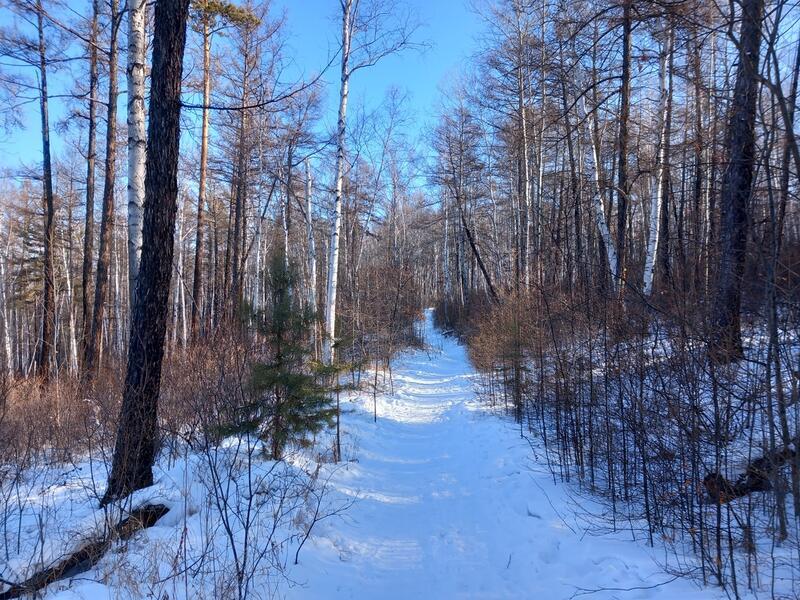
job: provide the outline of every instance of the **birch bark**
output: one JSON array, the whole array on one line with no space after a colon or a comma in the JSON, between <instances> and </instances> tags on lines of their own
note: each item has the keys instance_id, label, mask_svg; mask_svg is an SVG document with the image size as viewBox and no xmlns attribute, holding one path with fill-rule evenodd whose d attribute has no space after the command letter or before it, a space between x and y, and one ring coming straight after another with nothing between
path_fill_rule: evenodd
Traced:
<instances>
[{"instance_id":1,"label":"birch bark","mask_svg":"<svg viewBox=\"0 0 800 600\"><path fill-rule=\"evenodd\" d=\"M343 183L345 166L346 118L349 89L350 68L349 64L351 47L352 25L351 11L355 0L343 0L342 5L342 39L340 92L338 118L335 198L331 223L331 230L326 291L325 314L325 327L323 343L323 362L328 365L333 362L336 318L336 304L340 235L342 216Z\"/></svg>"},{"instance_id":2,"label":"birch bark","mask_svg":"<svg viewBox=\"0 0 800 600\"><path fill-rule=\"evenodd\" d=\"M142 242L142 215L145 191L146 132L144 99L145 95L145 64L146 60L145 25L146 0L128 0L128 29L127 78L128 99L127 112L128 138L127 142L128 158L128 179L127 188L128 210L128 262L130 307L134 305L135 285L138 274Z\"/></svg>"}]
</instances>

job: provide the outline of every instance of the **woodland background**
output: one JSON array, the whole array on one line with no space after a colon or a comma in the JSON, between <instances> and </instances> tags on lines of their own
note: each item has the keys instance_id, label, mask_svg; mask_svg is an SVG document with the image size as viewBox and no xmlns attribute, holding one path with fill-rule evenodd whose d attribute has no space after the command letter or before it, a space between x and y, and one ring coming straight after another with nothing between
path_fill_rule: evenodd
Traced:
<instances>
[{"instance_id":1,"label":"woodland background","mask_svg":"<svg viewBox=\"0 0 800 600\"><path fill-rule=\"evenodd\" d=\"M158 39L158 6L131 1L6 0L2 5L0 88L6 130L19 127L20 107L35 102L41 123L42 162L3 175L0 208L0 483L8 516L21 475L43 463L116 450L111 484L102 501L117 500L145 485L156 454L178 444L211 443L224 434L256 431L277 460L287 444L311 444L331 424L337 434L318 451L338 461L339 392L389 368L395 353L417 342L414 323L425 306L435 306L438 324L464 340L481 375L481 395L516 418L522 435L543 440L554 476L576 482L608 503L608 526L629 529L686 557L686 571L737 596L749 589L798 591L800 492L800 341L800 228L797 102L800 50L797 3L784 0L633 0L576 2L513 0L476 3L486 27L477 52L443 93L437 116L420 140L406 135L411 116L401 91L392 90L376 111L348 110L350 80L394 53L431 51L407 5L379 0L340 0L341 45L329 61L303 80L288 80L285 20L265 2L176 1L172 24L187 22L185 52L167 59L180 78L173 193L168 185L146 189L145 174L158 107L151 50ZM132 433L124 409L145 402L154 427ZM75 77L70 94L48 95L47 79L58 71ZM148 238L148 192L168 223ZM325 94L335 95L338 111L335 131L322 126ZM120 450L128 437L149 439L150 457ZM51 122L52 103L64 105L68 118ZM63 138L62 153L51 153L51 136Z\"/></svg>"}]
</instances>

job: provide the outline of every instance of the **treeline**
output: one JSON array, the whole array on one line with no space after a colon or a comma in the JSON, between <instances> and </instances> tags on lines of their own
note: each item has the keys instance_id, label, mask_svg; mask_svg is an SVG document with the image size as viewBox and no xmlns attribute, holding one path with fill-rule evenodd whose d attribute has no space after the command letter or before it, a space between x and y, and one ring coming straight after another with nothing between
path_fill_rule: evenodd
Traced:
<instances>
[{"instance_id":1,"label":"treeline","mask_svg":"<svg viewBox=\"0 0 800 600\"><path fill-rule=\"evenodd\" d=\"M407 111L403 95L392 90L378 107L367 109L349 96L350 79L390 55L413 47L415 26L402 5L381 0L343 1L337 8L341 45L317 71L300 73L287 42L286 18L265 2L93 0L77 5L45 0L16 0L2 5L0 95L6 127L38 131L30 164L6 172L0 207L0 461L6 466L0 488L11 493L19 476L45 461L103 454L111 465L108 487L95 490L102 504L117 502L153 482L153 468L164 446L214 444L224 435L244 435L275 461L335 424L335 446L316 449L320 456L340 460L338 395L345 381L357 381L364 367L387 368L394 352L416 342L414 322L435 291L434 243L423 232L436 215L414 184L421 167L413 147L403 134ZM326 80L333 72L341 77L329 89L338 106L334 132L326 128Z\"/></svg>"},{"instance_id":2,"label":"treeline","mask_svg":"<svg viewBox=\"0 0 800 600\"><path fill-rule=\"evenodd\" d=\"M419 166L399 127L405 116L404 99L394 91L373 111L358 110L347 128L347 86L342 82L343 107L338 132L325 134L323 70L305 79L287 74L292 57L287 49L285 16L270 10L269 3L197 2L190 4L182 96L182 132L173 265L169 298L169 352L188 348L222 329L239 328L250 314L263 309L269 295L267 274L270 256L280 248L302 270L302 301L323 315L327 311L331 239L335 239L339 309L336 330L345 332L347 351L364 358L378 336L384 351L411 331L408 320L429 290L423 288L424 272L412 268L424 251L412 227L432 214L409 184ZM14 375L47 377L63 373L94 377L103 367L116 368L125 357L141 251L146 114L143 90L149 91L149 58L153 21L152 8L141 2L89 2L80 7L22 0L5 6L1 49L8 63L4 68L4 116L9 127L33 125L22 121L23 108L37 106L44 160L7 173L2 205L2 355L4 368ZM344 68L349 74L409 45L412 26L377 2L356 7L358 14L342 14L359 46ZM369 285L384 264L391 264L380 287ZM326 336L318 326L314 354L321 355ZM367 36L381 30L387 37L375 43ZM330 58L333 72L341 56Z\"/></svg>"},{"instance_id":3,"label":"treeline","mask_svg":"<svg viewBox=\"0 0 800 600\"><path fill-rule=\"evenodd\" d=\"M431 138L436 158L429 171L440 197L438 319L467 338L473 359L484 374L482 389L489 401L504 406L519 421L521 434L538 438L555 473L608 499L610 522L651 540L674 542L670 567L722 585L734 596L746 588L796 589L800 486L798 440L798 356L800 227L796 104L800 57L796 7L792 3L749 0L723 5L704 2L535 2L505 0L481 5L489 32L463 78L451 91Z\"/></svg>"}]
</instances>

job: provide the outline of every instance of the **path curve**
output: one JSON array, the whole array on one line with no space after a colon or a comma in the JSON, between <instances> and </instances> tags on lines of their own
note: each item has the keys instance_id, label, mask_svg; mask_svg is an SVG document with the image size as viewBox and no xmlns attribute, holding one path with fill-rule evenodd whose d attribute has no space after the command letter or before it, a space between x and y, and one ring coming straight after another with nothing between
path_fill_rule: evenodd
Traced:
<instances>
[{"instance_id":1,"label":"path curve","mask_svg":"<svg viewBox=\"0 0 800 600\"><path fill-rule=\"evenodd\" d=\"M586 598L708 598L717 596L711 589L702 590L693 582L680 579L666 585L657 585L671 578L654 562L652 550L624 535L596 537L585 535L576 517L567 487L555 483L544 466L534 461L531 450L511 421L484 411L473 393L474 374L463 346L434 329L430 309L423 325L427 350L407 352L393 364L393 391L377 397L378 422L373 424L373 396L366 392L353 400L353 411L344 416L345 453L357 459L334 470L331 481L336 495L355 498L355 503L343 517L321 523L289 576L301 584L288 591L288 598L378 598L385 599L492 598L569 598L582 589L607 588Z\"/></svg>"}]
</instances>

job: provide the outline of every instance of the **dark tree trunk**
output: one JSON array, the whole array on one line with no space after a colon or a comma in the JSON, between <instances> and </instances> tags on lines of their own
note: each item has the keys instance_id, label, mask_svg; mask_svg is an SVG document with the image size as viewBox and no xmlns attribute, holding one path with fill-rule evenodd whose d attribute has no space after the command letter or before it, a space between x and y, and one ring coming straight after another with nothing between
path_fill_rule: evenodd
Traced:
<instances>
[{"instance_id":1,"label":"dark tree trunk","mask_svg":"<svg viewBox=\"0 0 800 600\"><path fill-rule=\"evenodd\" d=\"M742 497L754 492L771 491L776 477L776 472L782 467L793 460L797 453L791 443L787 445L768 452L748 464L744 472L737 476L736 481L730 481L717 472L710 473L704 478L703 483L709 498L714 502L723 503ZM793 445L796 447L800 439L795 439Z\"/></svg>"},{"instance_id":2,"label":"dark tree trunk","mask_svg":"<svg viewBox=\"0 0 800 600\"><path fill-rule=\"evenodd\" d=\"M111 0L111 34L109 58L109 82L107 112L106 153L100 236L94 302L89 339L84 352L83 374L87 380L91 380L96 376L99 365L100 348L109 274L114 223L114 191L116 168L116 146L118 87L117 67L118 61L118 33L121 20L118 8L118 0Z\"/></svg>"},{"instance_id":3,"label":"dark tree trunk","mask_svg":"<svg viewBox=\"0 0 800 600\"><path fill-rule=\"evenodd\" d=\"M89 90L88 135L85 214L84 239L82 271L82 309L83 321L81 342L84 351L89 339L91 324L91 280L94 244L94 203L95 181L96 145L96 110L98 83L98 62L97 51L99 0L93 0L93 11L91 35L89 45Z\"/></svg>"},{"instance_id":4,"label":"dark tree trunk","mask_svg":"<svg viewBox=\"0 0 800 600\"><path fill-rule=\"evenodd\" d=\"M726 362L740 358L743 353L740 325L740 314L743 276L745 264L748 229L748 204L752 189L755 148L755 127L756 105L759 83L759 57L764 0L744 0L742 4L741 32L739 42L739 61L727 137L728 164L723 175L721 199L720 243L720 259L716 290L715 312L713 316L714 330L711 352L715 359Z\"/></svg>"},{"instance_id":5,"label":"dark tree trunk","mask_svg":"<svg viewBox=\"0 0 800 600\"><path fill-rule=\"evenodd\" d=\"M151 77L150 124L148 131L142 256L132 320L126 379L112 469L103 503L126 496L132 492L152 484L152 471L157 449L157 410L168 313L178 189L177 176L180 134L180 94L189 0L159 0L156 4Z\"/></svg>"},{"instance_id":6,"label":"dark tree trunk","mask_svg":"<svg viewBox=\"0 0 800 600\"><path fill-rule=\"evenodd\" d=\"M585 285L586 279L586 260L584 256L581 222L581 189L579 180L575 146L573 135L574 130L571 124L569 111L566 81L566 73L561 79L562 102L563 116L565 123L566 135L570 172L570 199L573 204L574 214L574 220L575 252L574 257L578 280L581 286ZM572 272L569 272L570 287L572 284Z\"/></svg>"},{"instance_id":7,"label":"dark tree trunk","mask_svg":"<svg viewBox=\"0 0 800 600\"><path fill-rule=\"evenodd\" d=\"M239 143L237 163L237 176L236 183L232 240L232 294L229 308L230 316L235 318L241 310L243 285L243 267L244 259L242 249L245 227L245 205L247 190L246 174L247 170L245 142L245 131L247 120L243 109L239 129Z\"/></svg>"},{"instance_id":8,"label":"dark tree trunk","mask_svg":"<svg viewBox=\"0 0 800 600\"><path fill-rule=\"evenodd\" d=\"M36 6L38 31L38 46L40 77L40 105L42 136L43 170L44 237L43 242L43 260L44 280L41 337L37 362L37 366L44 378L48 378L50 357L54 350L55 340L55 300L53 254L55 226L49 129L49 111L48 106L47 69L43 23L43 9L41 0L37 0Z\"/></svg>"},{"instance_id":9,"label":"dark tree trunk","mask_svg":"<svg viewBox=\"0 0 800 600\"><path fill-rule=\"evenodd\" d=\"M473 254L477 262L483 276L492 300L498 302L499 298L477 247L464 215L463 208L459 199L459 212L463 230L469 243Z\"/></svg>"},{"instance_id":10,"label":"dark tree trunk","mask_svg":"<svg viewBox=\"0 0 800 600\"><path fill-rule=\"evenodd\" d=\"M632 17L632 0L625 0L623 7L622 67L620 95L619 148L617 171L618 186L617 215L617 252L618 256L616 276L620 294L622 293L626 259L626 237L629 187L628 178L628 163L627 158L629 137L628 124L630 108L631 58Z\"/></svg>"},{"instance_id":11,"label":"dark tree trunk","mask_svg":"<svg viewBox=\"0 0 800 600\"><path fill-rule=\"evenodd\" d=\"M692 235L693 239L692 259L694 264L693 282L695 293L701 289L702 285L701 236L703 180L705 166L703 162L704 145L703 116L703 104L705 92L703 84L703 76L701 62L703 44L701 40L695 44L690 61L694 94L694 118L693 125L694 131L693 148L694 154L693 179L693 203L694 219Z\"/></svg>"}]
</instances>

